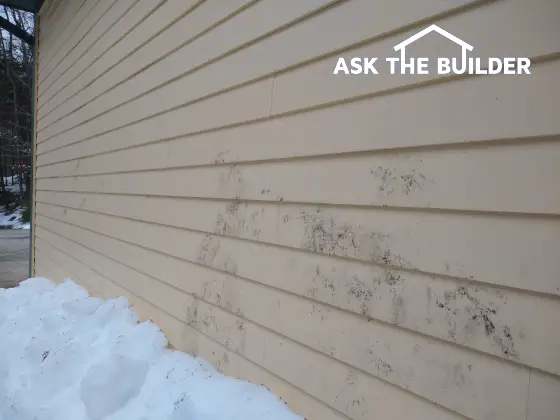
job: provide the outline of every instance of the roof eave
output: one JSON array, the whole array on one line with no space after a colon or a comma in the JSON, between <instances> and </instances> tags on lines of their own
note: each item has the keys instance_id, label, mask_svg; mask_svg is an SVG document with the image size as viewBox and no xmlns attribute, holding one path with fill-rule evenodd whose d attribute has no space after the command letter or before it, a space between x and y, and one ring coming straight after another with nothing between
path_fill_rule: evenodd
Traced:
<instances>
[{"instance_id":1,"label":"roof eave","mask_svg":"<svg viewBox=\"0 0 560 420\"><path fill-rule=\"evenodd\" d=\"M42 4L44 0L0 0L0 5L11 7L27 11L33 13L38 13Z\"/></svg>"}]
</instances>

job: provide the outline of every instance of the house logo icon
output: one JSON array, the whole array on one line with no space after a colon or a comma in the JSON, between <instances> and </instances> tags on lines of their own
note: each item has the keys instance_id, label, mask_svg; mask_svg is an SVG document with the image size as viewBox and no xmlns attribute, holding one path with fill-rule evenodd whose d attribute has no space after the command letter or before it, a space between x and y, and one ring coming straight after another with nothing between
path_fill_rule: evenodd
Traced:
<instances>
[{"instance_id":1,"label":"house logo icon","mask_svg":"<svg viewBox=\"0 0 560 420\"><path fill-rule=\"evenodd\" d=\"M484 58L468 56L474 50L473 46L437 25L433 24L406 39L393 47L394 51L400 54L396 57L386 57L385 60L388 64L390 74L430 75L435 72L429 68L429 58L415 57L407 58L406 47L431 33L435 32L461 47L461 58L438 57L436 61L437 67L437 74L442 75L457 74L487 74L491 75L500 74L530 74L531 59L524 57L508 57L504 58L490 57ZM376 64L380 57L353 57L348 67L345 57L339 57L333 74L350 74L354 75L363 74L379 74Z\"/></svg>"},{"instance_id":2,"label":"house logo icon","mask_svg":"<svg viewBox=\"0 0 560 420\"><path fill-rule=\"evenodd\" d=\"M406 47L416 41L434 31L438 33L453 42L461 46L462 52L462 64L465 65L467 61L467 51L473 51L474 47L438 26L434 24L423 30L408 38L394 47L394 51L400 51L400 63L406 63Z\"/></svg>"}]
</instances>

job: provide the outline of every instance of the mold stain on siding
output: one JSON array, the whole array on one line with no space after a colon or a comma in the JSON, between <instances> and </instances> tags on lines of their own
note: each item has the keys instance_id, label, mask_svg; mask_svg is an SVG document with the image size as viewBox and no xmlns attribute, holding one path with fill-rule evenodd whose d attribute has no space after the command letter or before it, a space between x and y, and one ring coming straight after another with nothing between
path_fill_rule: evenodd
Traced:
<instances>
[{"instance_id":1,"label":"mold stain on siding","mask_svg":"<svg viewBox=\"0 0 560 420\"><path fill-rule=\"evenodd\" d=\"M414 330L420 330L459 344L467 345L487 340L491 341L483 346L497 348L495 352L507 358L518 358L518 350L514 342L514 336L520 336L517 331L513 333L507 322L498 315L499 308L508 301L503 293L455 280L444 280L421 273L415 274L412 264L394 250L394 239L389 233L369 228L361 224L342 221L328 211L318 208L308 211L296 211L292 206L278 203L270 207L233 200L218 211L215 221L215 234L274 243L283 245L288 232L292 241L294 232L301 235L300 248L314 253L360 260L375 263L368 269L352 270L352 261L344 264L341 260L315 264L307 279L302 293L310 299L349 309L363 316L370 322L375 319ZM217 267L214 260L220 247L219 238L207 235L200 248L198 261L234 275L241 269L234 258L226 255ZM424 294L417 284L419 280L424 286ZM293 247L297 242L288 242Z\"/></svg>"}]
</instances>

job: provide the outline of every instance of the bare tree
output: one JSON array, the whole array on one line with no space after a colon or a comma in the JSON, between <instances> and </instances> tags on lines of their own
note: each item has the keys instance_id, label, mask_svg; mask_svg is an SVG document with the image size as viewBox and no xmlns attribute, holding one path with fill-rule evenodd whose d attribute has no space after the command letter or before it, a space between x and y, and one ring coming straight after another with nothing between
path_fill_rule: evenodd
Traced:
<instances>
[{"instance_id":1,"label":"bare tree","mask_svg":"<svg viewBox=\"0 0 560 420\"><path fill-rule=\"evenodd\" d=\"M4 177L16 175L19 183L20 198L22 198L24 190L28 190L29 166L31 154L32 130L32 85L34 64L33 59L33 46L16 37L12 33L5 30L0 30L0 180L1 192L5 193ZM34 22L32 14L16 9L3 6L0 10L0 16L28 34L32 34Z\"/></svg>"}]
</instances>

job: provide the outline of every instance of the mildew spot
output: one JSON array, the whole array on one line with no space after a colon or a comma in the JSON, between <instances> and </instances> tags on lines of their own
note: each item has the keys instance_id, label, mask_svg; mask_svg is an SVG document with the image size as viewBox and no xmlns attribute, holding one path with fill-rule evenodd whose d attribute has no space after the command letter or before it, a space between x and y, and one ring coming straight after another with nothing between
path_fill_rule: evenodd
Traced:
<instances>
[{"instance_id":1,"label":"mildew spot","mask_svg":"<svg viewBox=\"0 0 560 420\"><path fill-rule=\"evenodd\" d=\"M323 288L327 289L331 291L332 296L334 296L336 291L335 288L333 280L322 272L320 265L316 265L316 275L314 279L314 281L318 281L321 285L322 283Z\"/></svg>"},{"instance_id":2,"label":"mildew spot","mask_svg":"<svg viewBox=\"0 0 560 420\"><path fill-rule=\"evenodd\" d=\"M226 206L226 213L230 215L234 216L238 214L240 202L232 202Z\"/></svg>"},{"instance_id":3,"label":"mildew spot","mask_svg":"<svg viewBox=\"0 0 560 420\"><path fill-rule=\"evenodd\" d=\"M316 213L302 213L302 217L305 225L304 239L302 245L305 249L310 249L317 252L323 252L331 255L335 255L339 254L348 255L356 254L358 250L358 245L356 241L356 234L350 225L345 223L340 224L336 224L333 218L325 218L318 209Z\"/></svg>"},{"instance_id":4,"label":"mildew spot","mask_svg":"<svg viewBox=\"0 0 560 420\"><path fill-rule=\"evenodd\" d=\"M404 299L401 295L397 294L393 296L392 303L392 309L393 311L392 316L392 320L395 325L399 325L403 323L406 317L406 310L405 306Z\"/></svg>"},{"instance_id":5,"label":"mildew spot","mask_svg":"<svg viewBox=\"0 0 560 420\"><path fill-rule=\"evenodd\" d=\"M353 370L350 370L347 375L346 379L346 383L350 385L354 384L356 380L357 379L356 374Z\"/></svg>"},{"instance_id":6,"label":"mildew spot","mask_svg":"<svg viewBox=\"0 0 560 420\"><path fill-rule=\"evenodd\" d=\"M236 275L238 271L238 267L236 262L229 256L225 258L223 265L223 270L228 273Z\"/></svg>"},{"instance_id":7,"label":"mildew spot","mask_svg":"<svg viewBox=\"0 0 560 420\"><path fill-rule=\"evenodd\" d=\"M458 361L453 367L452 379L452 383L458 387L462 387L466 384L465 376L463 372L463 370L462 366Z\"/></svg>"},{"instance_id":8,"label":"mildew spot","mask_svg":"<svg viewBox=\"0 0 560 420\"><path fill-rule=\"evenodd\" d=\"M224 167L220 172L219 181L220 190L225 194L230 195L234 194L237 199L242 196L245 190L245 184L243 178L243 169L234 164L229 167L226 172Z\"/></svg>"},{"instance_id":9,"label":"mildew spot","mask_svg":"<svg viewBox=\"0 0 560 420\"><path fill-rule=\"evenodd\" d=\"M386 168L382 166L379 166L375 169L370 170L370 173L380 180L379 190L386 195L390 195L397 192L401 192L405 195L409 195L422 189L426 183L427 179L425 175L413 169L410 172L402 173L398 170L394 168Z\"/></svg>"},{"instance_id":10,"label":"mildew spot","mask_svg":"<svg viewBox=\"0 0 560 420\"><path fill-rule=\"evenodd\" d=\"M405 174L400 177L403 183L403 189L406 195L408 195L417 190L421 190L424 185L426 178L422 173L418 173L414 170L412 170L411 173Z\"/></svg>"},{"instance_id":11,"label":"mildew spot","mask_svg":"<svg viewBox=\"0 0 560 420\"><path fill-rule=\"evenodd\" d=\"M401 275L393 272L391 271L386 271L386 274L385 281L388 285L393 286L403 282Z\"/></svg>"},{"instance_id":12,"label":"mildew spot","mask_svg":"<svg viewBox=\"0 0 560 420\"><path fill-rule=\"evenodd\" d=\"M389 235L382 232L370 230L361 225L354 225L344 222L339 222L317 209L315 213L307 212L302 212L300 216L304 223L303 237L301 246L306 249L327 254L368 260L400 267L412 268L410 263L402 257L389 249Z\"/></svg>"},{"instance_id":13,"label":"mildew spot","mask_svg":"<svg viewBox=\"0 0 560 420\"><path fill-rule=\"evenodd\" d=\"M225 156L229 151L230 150L225 150L223 151L219 151L216 155L214 159L214 163L217 164L224 163L225 161Z\"/></svg>"},{"instance_id":14,"label":"mildew spot","mask_svg":"<svg viewBox=\"0 0 560 420\"><path fill-rule=\"evenodd\" d=\"M466 286L459 286L454 290L449 290L444 293L444 300L436 299L435 306L446 311L446 318L448 325L448 337L456 341L457 329L457 317L460 312L468 316L463 328L466 330L468 338L472 335L478 326L483 328L484 335L490 338L493 342L499 346L502 355L509 357L517 358L518 356L515 346L514 339L507 325L499 326L496 319L497 310L493 300L489 306L483 303L473 295L473 290L470 291ZM479 290L475 286L474 293ZM465 300L469 303L464 305ZM506 298L502 296L504 302Z\"/></svg>"},{"instance_id":15,"label":"mildew spot","mask_svg":"<svg viewBox=\"0 0 560 420\"><path fill-rule=\"evenodd\" d=\"M349 285L348 293L352 295L359 300L368 301L372 299L374 295L374 290L365 286L364 282L360 280L357 276L354 276L352 280Z\"/></svg>"},{"instance_id":16,"label":"mildew spot","mask_svg":"<svg viewBox=\"0 0 560 420\"><path fill-rule=\"evenodd\" d=\"M212 265L215 259L220 247L220 239L210 234L206 234L199 248L199 251L196 260L199 263L210 266Z\"/></svg>"},{"instance_id":17,"label":"mildew spot","mask_svg":"<svg viewBox=\"0 0 560 420\"><path fill-rule=\"evenodd\" d=\"M259 239L262 229L257 226L257 218L263 214L265 209L254 211L249 215L247 213L247 203L243 207L240 201L234 201L226 206L224 210L219 211L216 218L214 232L221 235L228 236L239 236L244 237L248 236L254 238Z\"/></svg>"},{"instance_id":18,"label":"mildew spot","mask_svg":"<svg viewBox=\"0 0 560 420\"><path fill-rule=\"evenodd\" d=\"M216 227L215 232L222 235L228 236L232 235L233 231L233 227L230 225L226 219L223 214L219 214L216 219L215 223Z\"/></svg>"},{"instance_id":19,"label":"mildew spot","mask_svg":"<svg viewBox=\"0 0 560 420\"><path fill-rule=\"evenodd\" d=\"M405 259L401 256L393 253L390 249L386 249L380 256L374 255L373 260L377 262L382 262L387 265L394 266L400 268L406 268L411 269L413 268L409 261Z\"/></svg>"},{"instance_id":20,"label":"mildew spot","mask_svg":"<svg viewBox=\"0 0 560 420\"><path fill-rule=\"evenodd\" d=\"M376 362L375 363L375 367L377 371L383 378L387 379L389 375L389 374L393 372L392 366L380 358L377 358Z\"/></svg>"},{"instance_id":21,"label":"mildew spot","mask_svg":"<svg viewBox=\"0 0 560 420\"><path fill-rule=\"evenodd\" d=\"M187 324L191 326L196 326L198 321L198 303L199 301L195 299L187 308L186 317L185 316L186 322Z\"/></svg>"}]
</instances>

